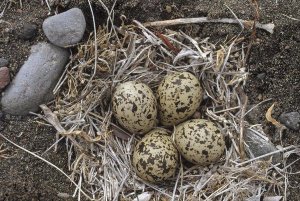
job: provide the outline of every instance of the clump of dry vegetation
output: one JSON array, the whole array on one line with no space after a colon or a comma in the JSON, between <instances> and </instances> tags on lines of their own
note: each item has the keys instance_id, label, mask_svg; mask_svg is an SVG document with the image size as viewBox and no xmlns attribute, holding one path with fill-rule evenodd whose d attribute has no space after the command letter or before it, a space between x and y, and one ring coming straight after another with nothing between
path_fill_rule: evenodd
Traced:
<instances>
[{"instance_id":1,"label":"clump of dry vegetation","mask_svg":"<svg viewBox=\"0 0 300 201\"><path fill-rule=\"evenodd\" d=\"M90 199L109 200L147 200L151 198L173 200L238 200L253 199L263 194L273 196L284 196L288 186L287 175L289 171L289 166L283 166L266 161L262 161L257 158L248 158L245 151L247 147L243 138L244 129L251 126L244 119L246 111L247 99L243 91L243 86L247 79L247 73L245 65L245 53L246 45L243 38L238 37L215 44L210 43L208 38L194 38L182 32L165 29L163 33L154 32L135 21L133 25L117 27L113 26L99 27L96 35L92 34L86 43L78 46L78 51L73 57L55 90L57 97L54 103L49 106L42 106L45 115L41 117L56 127L58 140L65 138L69 156L68 166L72 172L71 178L77 182L77 187L74 195L83 191ZM163 184L157 185L144 182L137 177L131 165L131 151L138 137L128 133L117 125L112 115L110 100L115 87L118 83L131 80L138 80L147 84L155 91L160 81L170 71L189 71L198 77L205 91L205 99L196 115L203 118L207 118L217 122L227 139L228 143L225 156L217 163L208 167L192 166L182 162L175 177ZM282 162L284 164L288 155L296 150L294 146L280 150L286 153Z\"/></svg>"}]
</instances>

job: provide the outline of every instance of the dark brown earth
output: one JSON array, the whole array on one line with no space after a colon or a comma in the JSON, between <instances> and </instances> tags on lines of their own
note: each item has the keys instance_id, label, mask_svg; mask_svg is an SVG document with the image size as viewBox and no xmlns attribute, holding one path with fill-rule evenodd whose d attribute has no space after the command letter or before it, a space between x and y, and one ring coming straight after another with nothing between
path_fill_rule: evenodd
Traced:
<instances>
[{"instance_id":1,"label":"dark brown earth","mask_svg":"<svg viewBox=\"0 0 300 201\"><path fill-rule=\"evenodd\" d=\"M256 34L257 38L253 44L247 66L250 73L248 84L244 87L249 99L249 104L255 104L272 97L272 100L263 105L259 109L253 123L262 123L267 133L271 138L276 129L264 119L264 115L267 109L273 102L277 102L273 115L275 119L283 112L300 111L300 5L298 0L266 0L259 3L260 22L265 23L274 22L276 31L272 35L264 31L258 30ZM59 193L72 194L74 189L70 182L57 171L45 163L14 147L0 138L0 145L4 143L4 148L8 148L7 154L13 157L8 159L0 159L0 200L67 200L58 196ZM207 0L195 1L189 0L185 1L173 0L160 1L156 0L149 1L135 0L118 0L115 7L115 13L116 23L120 22L119 17L122 13L127 16L127 24L134 18L142 22L183 17L196 17L205 16L213 18L233 17L229 10L225 7L224 2L240 19L254 19L254 10L250 0ZM12 6L5 11L4 15L0 20L0 57L4 57L10 61L9 68L13 78L19 68L28 57L30 46L40 41L46 41L41 28L43 20L47 17L49 12L46 5L41 5L41 0L34 1L24 0L22 9L19 3L12 3ZM1 133L18 144L34 152L41 154L55 142L55 131L50 128L37 123L32 117L14 117L7 115L1 117L0 127ZM203 24L199 25L177 26L171 28L179 29L201 37L210 37L212 41L224 40L226 36L230 37L236 35L240 30L240 26L224 24ZM62 142L57 152L49 151L43 156L68 173L66 151ZM18 37L24 23L34 23L38 28L37 36L33 40L26 41ZM58 12L72 7L78 6L84 10L88 22L87 31L92 31L92 20L87 1L74 0L67 8L58 7ZM299 186L300 178L298 174L291 178L291 184L299 188L291 188L287 199L292 201L300 200ZM298 145L300 141L299 131L287 130L284 135L284 145ZM97 25L105 22L105 12L96 0L93 4ZM299 171L300 161L294 165L294 170ZM243 35L248 38L252 32L244 31ZM112 4L112 0L104 1L109 8ZM286 16L297 18L292 19Z\"/></svg>"}]
</instances>

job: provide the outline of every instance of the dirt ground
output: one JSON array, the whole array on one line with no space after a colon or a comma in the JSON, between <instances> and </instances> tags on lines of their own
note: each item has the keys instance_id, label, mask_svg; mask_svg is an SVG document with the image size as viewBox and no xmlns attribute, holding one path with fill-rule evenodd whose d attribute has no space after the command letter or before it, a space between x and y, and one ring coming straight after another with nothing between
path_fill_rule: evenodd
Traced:
<instances>
[{"instance_id":1,"label":"dirt ground","mask_svg":"<svg viewBox=\"0 0 300 201\"><path fill-rule=\"evenodd\" d=\"M266 122L264 115L267 109L273 102L277 102L273 115L276 119L282 112L300 111L300 5L298 0L267 0L259 2L260 22L265 23L273 22L275 26L274 35L260 30L256 34L257 38L253 44L247 66L250 73L248 84L244 87L249 99L249 104L255 104L272 97L272 100L261 106L253 119L254 123L262 123L267 134L272 138L275 128ZM4 148L8 148L7 154L13 157L6 159L0 159L0 200L73 200L66 195L72 195L74 188L68 180L57 171L45 163L14 147L0 138L0 145L4 143ZM128 24L133 18L142 22L183 17L195 17L206 16L212 18L234 17L224 3L241 19L254 19L254 10L250 0L210 0L188 1L170 0L163 1L155 0L150 1L140 0L120 0L116 2L115 11L116 22L120 23L119 16L122 14L126 15ZM0 57L4 57L10 61L9 67L12 77L16 74L19 68L26 60L29 54L30 46L38 42L47 40L42 31L42 23L49 13L47 6L42 4L40 0L31 1L23 0L23 7L18 3L13 3L11 7L6 10L0 22ZM18 144L34 152L41 154L55 142L55 131L49 127L37 123L33 117L16 117L0 114L0 132ZM209 37L216 42L235 35L240 31L240 27L235 25L221 24L202 24L190 26L176 26L171 29L180 29L203 38ZM50 150L43 156L63 170L68 173L67 158L64 143L60 142L57 152ZM92 20L87 1L73 0L67 8L58 7L58 11L62 11L71 7L80 7L84 12L88 23L87 32L92 30ZM33 40L26 41L18 37L20 31L25 23L35 24L38 28L37 36ZM299 187L300 175L296 175L291 178L291 185L288 200L295 201L300 199ZM283 137L285 145L298 145L300 141L299 132L287 130ZM105 21L105 11L95 0L93 4L97 26ZM244 31L243 35L248 38L252 32ZM300 161L294 165L295 170L299 171ZM110 8L112 1L108 0L104 3Z\"/></svg>"}]
</instances>

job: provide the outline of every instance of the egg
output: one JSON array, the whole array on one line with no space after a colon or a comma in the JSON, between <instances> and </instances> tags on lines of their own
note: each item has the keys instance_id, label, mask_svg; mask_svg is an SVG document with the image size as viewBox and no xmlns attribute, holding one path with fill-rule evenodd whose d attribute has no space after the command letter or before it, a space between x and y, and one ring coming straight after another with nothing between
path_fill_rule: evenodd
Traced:
<instances>
[{"instance_id":1,"label":"egg","mask_svg":"<svg viewBox=\"0 0 300 201\"><path fill-rule=\"evenodd\" d=\"M182 123L175 127L174 136L174 141L176 145L179 152L184 158L192 163L201 165L205 166L215 162L221 157L224 151L225 147L225 142L223 136L220 131L214 123L210 121L202 119L193 119Z\"/></svg>"},{"instance_id":2,"label":"egg","mask_svg":"<svg viewBox=\"0 0 300 201\"><path fill-rule=\"evenodd\" d=\"M137 175L144 180L149 182L154 183L165 180L171 177L175 174L176 169L178 165L178 152L173 143L171 138L168 134L167 130L160 128L156 128L148 133L138 142L133 151L132 163Z\"/></svg>"},{"instance_id":3,"label":"egg","mask_svg":"<svg viewBox=\"0 0 300 201\"><path fill-rule=\"evenodd\" d=\"M190 117L195 113L201 102L203 97L203 89L202 89L198 79L192 74L188 72L183 72L179 73L173 73L165 77L160 84L157 90L158 113L161 124L165 126L169 126L176 125L184 121Z\"/></svg>"},{"instance_id":4,"label":"egg","mask_svg":"<svg viewBox=\"0 0 300 201\"><path fill-rule=\"evenodd\" d=\"M129 132L137 134L142 134L146 133L152 129L156 124L157 120L157 102L155 97L152 91L146 84L133 81L128 81L117 86L112 98L112 111L118 122L121 126L129 131Z\"/></svg>"}]
</instances>

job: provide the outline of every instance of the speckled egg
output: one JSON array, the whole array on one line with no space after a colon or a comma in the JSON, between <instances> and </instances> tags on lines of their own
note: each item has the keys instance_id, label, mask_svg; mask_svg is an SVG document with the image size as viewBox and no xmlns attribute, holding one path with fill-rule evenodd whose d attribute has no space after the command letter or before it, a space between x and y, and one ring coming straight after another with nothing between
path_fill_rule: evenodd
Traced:
<instances>
[{"instance_id":1,"label":"speckled egg","mask_svg":"<svg viewBox=\"0 0 300 201\"><path fill-rule=\"evenodd\" d=\"M133 81L129 81L118 85L112 98L112 107L113 113L120 125L132 133L138 134L142 134L146 133L152 129L156 125L157 111L157 102L155 97L151 89L145 84Z\"/></svg>"},{"instance_id":2,"label":"speckled egg","mask_svg":"<svg viewBox=\"0 0 300 201\"><path fill-rule=\"evenodd\" d=\"M174 133L174 140L177 147L182 156L189 161L195 164L204 165L202 166L208 165L216 161L221 157L224 152L225 146L225 142L223 136L220 131L217 127L213 122L202 119L194 119L182 123L177 126Z\"/></svg>"},{"instance_id":3,"label":"speckled egg","mask_svg":"<svg viewBox=\"0 0 300 201\"><path fill-rule=\"evenodd\" d=\"M160 84L157 90L157 94L158 108L159 119L162 125L169 126L176 125L184 121L194 114L199 106L202 100L203 96L203 91L201 87L198 79L192 74L188 72L182 72L180 73L173 73L166 76Z\"/></svg>"},{"instance_id":4,"label":"speckled egg","mask_svg":"<svg viewBox=\"0 0 300 201\"><path fill-rule=\"evenodd\" d=\"M137 175L144 180L153 183L165 180L173 176L175 173L178 163L178 152L172 142L172 140L165 129L158 128L151 131L142 138L137 144L134 149L132 163L135 169Z\"/></svg>"}]
</instances>

